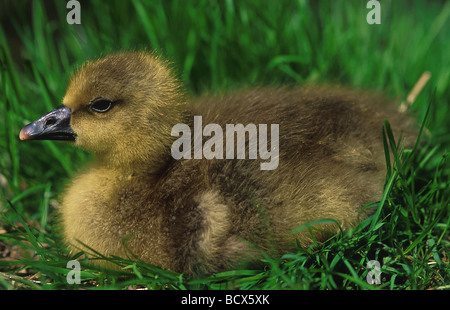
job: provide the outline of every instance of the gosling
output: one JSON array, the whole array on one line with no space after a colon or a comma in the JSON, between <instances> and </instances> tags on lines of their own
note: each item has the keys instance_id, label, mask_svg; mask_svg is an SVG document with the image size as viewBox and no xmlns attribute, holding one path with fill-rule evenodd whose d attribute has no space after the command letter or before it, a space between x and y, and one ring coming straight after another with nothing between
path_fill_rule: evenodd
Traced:
<instances>
[{"instance_id":1,"label":"gosling","mask_svg":"<svg viewBox=\"0 0 450 310\"><path fill-rule=\"evenodd\" d=\"M334 87L307 86L301 87L259 88L239 91L225 95L205 95L199 98L189 99L167 61L148 52L123 52L85 63L73 76L68 86L62 105L22 129L20 133L20 140L62 140L96 154L95 159L74 177L61 199L60 214L65 239L72 251L86 250L85 245L107 256L113 255L125 258L137 258L160 267L191 275L209 274L237 268L255 266L260 262L262 250L274 258L295 249L297 243L308 248L314 240L321 242L343 229L350 229L374 211L363 207L381 198L385 177L386 165L381 133L384 119L389 119L397 133L415 125L380 95ZM277 167L273 169L261 169L262 158L249 159L250 149L245 150L245 159L196 158L187 156L175 160L171 150L179 137L171 132L176 124L186 124L193 129L194 116L201 116L203 124L216 124L224 128L229 124L279 124ZM297 230L302 224L321 219L335 220L316 225L314 230ZM246 133L245 144L249 148L250 138ZM268 138L268 150L274 149ZM204 134L203 143L211 138Z\"/></svg>"}]
</instances>

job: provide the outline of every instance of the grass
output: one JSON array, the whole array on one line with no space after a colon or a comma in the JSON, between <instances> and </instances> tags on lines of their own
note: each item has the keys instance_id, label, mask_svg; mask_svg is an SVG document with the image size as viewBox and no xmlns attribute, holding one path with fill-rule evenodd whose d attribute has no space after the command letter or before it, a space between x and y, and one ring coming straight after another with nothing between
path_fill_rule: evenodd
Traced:
<instances>
[{"instance_id":1,"label":"grass","mask_svg":"<svg viewBox=\"0 0 450 310\"><path fill-rule=\"evenodd\" d=\"M450 289L449 246L450 203L448 151L450 139L449 120L450 43L444 30L449 29L450 3L443 1L381 1L382 15L380 25L367 25L365 1L292 1L262 2L256 0L236 1L107 1L81 1L81 25L67 25L66 19L67 10L63 1L6 1L3 5L0 41L0 288L7 289L124 289L128 288L175 289ZM425 120L424 141L419 149L403 150L400 137L393 137L388 123L383 127L385 150L394 154L386 179L385 191L377 212L352 230L337 235L323 244L289 253L278 259L265 256L266 268L259 270L234 270L199 279L190 279L183 275L163 270L140 261L129 261L114 257L97 256L120 266L121 270L102 270L87 262L82 252L70 258L60 240L55 212L59 195L67 181L90 155L62 143L47 141L23 144L18 142L20 127L60 104L72 68L87 60L116 50L141 48L156 49L174 62L174 66L192 94L263 84L299 84L307 82L338 82L352 87L376 89L403 100L423 71L430 71L433 77L411 107L420 123ZM81 285L67 283L67 261L77 258L81 263ZM370 260L380 261L380 285L371 285L365 280L370 271L366 266Z\"/></svg>"}]
</instances>

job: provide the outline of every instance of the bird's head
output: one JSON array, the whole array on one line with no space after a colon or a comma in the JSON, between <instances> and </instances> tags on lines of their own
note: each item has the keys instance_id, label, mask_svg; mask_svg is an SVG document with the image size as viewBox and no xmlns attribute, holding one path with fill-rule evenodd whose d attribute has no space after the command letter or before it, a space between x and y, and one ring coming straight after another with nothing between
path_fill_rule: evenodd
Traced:
<instances>
[{"instance_id":1,"label":"bird's head","mask_svg":"<svg viewBox=\"0 0 450 310\"><path fill-rule=\"evenodd\" d=\"M143 163L149 169L157 169L170 155L170 146L173 140L171 129L173 125L183 122L185 101L180 84L173 75L166 61L162 60L150 53L140 52L127 52L110 55L95 61L87 62L75 72L68 86L62 105L22 129L20 133L20 140L65 140L96 154L102 162L113 167L129 169Z\"/></svg>"}]
</instances>

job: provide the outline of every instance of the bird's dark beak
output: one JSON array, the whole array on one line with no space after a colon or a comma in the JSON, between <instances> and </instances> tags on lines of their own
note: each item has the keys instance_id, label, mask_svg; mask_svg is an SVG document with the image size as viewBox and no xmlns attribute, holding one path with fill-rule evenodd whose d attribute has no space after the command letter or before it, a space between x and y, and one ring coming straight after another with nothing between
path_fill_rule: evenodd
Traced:
<instances>
[{"instance_id":1,"label":"bird's dark beak","mask_svg":"<svg viewBox=\"0 0 450 310\"><path fill-rule=\"evenodd\" d=\"M76 136L70 125L71 109L64 105L62 105L33 122L24 127L20 132L20 140L59 140L74 141Z\"/></svg>"}]
</instances>

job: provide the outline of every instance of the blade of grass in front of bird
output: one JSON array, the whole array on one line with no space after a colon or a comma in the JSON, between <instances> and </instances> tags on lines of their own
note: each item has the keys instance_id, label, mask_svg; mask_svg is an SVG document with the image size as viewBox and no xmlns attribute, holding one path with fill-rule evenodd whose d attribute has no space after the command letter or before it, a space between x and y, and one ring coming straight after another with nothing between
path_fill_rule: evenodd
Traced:
<instances>
[{"instance_id":1,"label":"blade of grass in front of bird","mask_svg":"<svg viewBox=\"0 0 450 310\"><path fill-rule=\"evenodd\" d=\"M370 224L369 231L374 231L379 219L382 209L384 206L392 188L395 181L397 180L398 174L397 172L394 172L386 183L382 198L380 201L379 205L375 214L372 219L371 226Z\"/></svg>"},{"instance_id":2,"label":"blade of grass in front of bird","mask_svg":"<svg viewBox=\"0 0 450 310\"><path fill-rule=\"evenodd\" d=\"M39 232L38 241L43 244L45 237L45 231L47 227L50 201L50 192L52 184L50 182L46 184L45 183L44 197L40 205L40 210L41 208L40 215L41 216L40 223L40 228Z\"/></svg>"}]
</instances>

